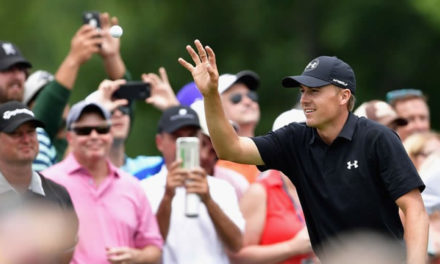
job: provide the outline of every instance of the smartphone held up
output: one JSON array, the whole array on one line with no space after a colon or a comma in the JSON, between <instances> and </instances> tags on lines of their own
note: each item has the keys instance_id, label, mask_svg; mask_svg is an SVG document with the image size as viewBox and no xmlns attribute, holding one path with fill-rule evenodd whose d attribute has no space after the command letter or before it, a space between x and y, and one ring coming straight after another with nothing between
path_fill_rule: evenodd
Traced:
<instances>
[{"instance_id":1,"label":"smartphone held up","mask_svg":"<svg viewBox=\"0 0 440 264\"><path fill-rule=\"evenodd\" d=\"M144 100L151 96L151 87L149 83L147 83L139 81L130 81L125 84L121 85L120 85L119 89L114 92L113 94L113 98L118 99L126 99L130 101L135 100Z\"/></svg>"}]
</instances>

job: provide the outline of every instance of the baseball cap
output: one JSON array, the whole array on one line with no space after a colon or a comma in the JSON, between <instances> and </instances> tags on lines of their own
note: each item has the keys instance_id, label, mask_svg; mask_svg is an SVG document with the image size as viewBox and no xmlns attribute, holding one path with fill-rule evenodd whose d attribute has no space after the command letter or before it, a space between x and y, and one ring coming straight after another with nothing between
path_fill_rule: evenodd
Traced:
<instances>
[{"instance_id":1,"label":"baseball cap","mask_svg":"<svg viewBox=\"0 0 440 264\"><path fill-rule=\"evenodd\" d=\"M244 83L250 90L257 90L257 89L259 85L259 77L255 72L248 70L243 70L234 75L235 74L228 74L230 73L223 74L219 77L219 81L218 88L220 94L224 93L227 90L233 85L240 82L240 83Z\"/></svg>"},{"instance_id":2,"label":"baseball cap","mask_svg":"<svg viewBox=\"0 0 440 264\"><path fill-rule=\"evenodd\" d=\"M199 90L194 82L190 82L182 87L178 92L176 96L178 101L182 105L189 106L196 101L199 100L203 99L203 97Z\"/></svg>"},{"instance_id":3,"label":"baseball cap","mask_svg":"<svg viewBox=\"0 0 440 264\"><path fill-rule=\"evenodd\" d=\"M24 66L29 68L32 67L31 63L25 58L22 55L18 48L14 44L10 42L0 41L0 71L6 70L12 66L18 64L24 65Z\"/></svg>"},{"instance_id":4,"label":"baseball cap","mask_svg":"<svg viewBox=\"0 0 440 264\"><path fill-rule=\"evenodd\" d=\"M0 131L6 133L11 133L15 131L18 127L27 122L32 123L36 127L44 127L44 123L34 117L34 113L22 103L17 101L10 101L0 105Z\"/></svg>"},{"instance_id":5,"label":"baseball cap","mask_svg":"<svg viewBox=\"0 0 440 264\"><path fill-rule=\"evenodd\" d=\"M398 116L397 114L388 103L378 100L373 100L364 103L359 106L354 112L355 115L362 117L362 116L380 123L386 126L404 126L408 124L407 120Z\"/></svg>"},{"instance_id":6,"label":"baseball cap","mask_svg":"<svg viewBox=\"0 0 440 264\"><path fill-rule=\"evenodd\" d=\"M425 100L426 102L426 97L421 90L411 88L407 88L405 89L400 89L394 90L387 92L386 97L387 102L392 105L394 104L396 100L406 99L413 98L421 98Z\"/></svg>"},{"instance_id":7,"label":"baseball cap","mask_svg":"<svg viewBox=\"0 0 440 264\"><path fill-rule=\"evenodd\" d=\"M27 105L31 102L45 85L54 80L54 76L50 73L46 71L42 70L38 70L31 74L27 79L25 83L25 86L23 98L23 103Z\"/></svg>"},{"instance_id":8,"label":"baseball cap","mask_svg":"<svg viewBox=\"0 0 440 264\"><path fill-rule=\"evenodd\" d=\"M83 113L87 110L87 112L96 112L102 115L102 116L106 121L110 122L111 116L111 115L103 106L98 103L90 101L82 100L72 106L69 112L66 120L66 124L67 130L71 130L72 126L72 124L78 121Z\"/></svg>"},{"instance_id":9,"label":"baseball cap","mask_svg":"<svg viewBox=\"0 0 440 264\"><path fill-rule=\"evenodd\" d=\"M345 89L349 89L353 95L355 94L356 84L354 71L349 65L340 59L334 56L320 56L308 63L301 75L285 77L282 81L282 85L285 87L298 87L302 85L309 87L320 87L331 84Z\"/></svg>"},{"instance_id":10,"label":"baseball cap","mask_svg":"<svg viewBox=\"0 0 440 264\"><path fill-rule=\"evenodd\" d=\"M162 114L159 121L158 126L158 132L161 133L163 132L172 133L183 127L189 126L193 126L199 128L200 128L200 124L199 119L197 114L194 110L187 106L181 106L177 106L171 107L165 110Z\"/></svg>"}]
</instances>

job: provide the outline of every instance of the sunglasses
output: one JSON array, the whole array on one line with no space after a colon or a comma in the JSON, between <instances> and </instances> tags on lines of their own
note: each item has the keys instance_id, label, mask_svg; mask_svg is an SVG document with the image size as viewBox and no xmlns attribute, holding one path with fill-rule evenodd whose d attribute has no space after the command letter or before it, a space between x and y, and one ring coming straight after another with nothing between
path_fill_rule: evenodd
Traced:
<instances>
[{"instance_id":1,"label":"sunglasses","mask_svg":"<svg viewBox=\"0 0 440 264\"><path fill-rule=\"evenodd\" d=\"M85 135L90 135L93 130L94 130L99 134L106 134L110 132L111 126L102 126L98 127L92 126L85 126L83 127L76 127L72 128L72 130L75 134L84 136Z\"/></svg>"},{"instance_id":2,"label":"sunglasses","mask_svg":"<svg viewBox=\"0 0 440 264\"><path fill-rule=\"evenodd\" d=\"M120 106L111 112L111 115L113 115L116 110L118 110L124 115L129 115L131 111L130 106L124 105L125 106Z\"/></svg>"},{"instance_id":3,"label":"sunglasses","mask_svg":"<svg viewBox=\"0 0 440 264\"><path fill-rule=\"evenodd\" d=\"M238 93L234 93L236 94L232 94L229 98L230 100L233 104L237 104L241 102L243 98L244 94ZM256 92L254 91L250 91L244 95L246 95L246 96L254 102L258 102L258 96Z\"/></svg>"},{"instance_id":4,"label":"sunglasses","mask_svg":"<svg viewBox=\"0 0 440 264\"><path fill-rule=\"evenodd\" d=\"M413 96L416 97L424 97L424 96L421 90L413 89L398 89L400 90L395 90L391 91L386 94L386 99L388 103L390 103L395 100L400 99L407 97Z\"/></svg>"}]
</instances>

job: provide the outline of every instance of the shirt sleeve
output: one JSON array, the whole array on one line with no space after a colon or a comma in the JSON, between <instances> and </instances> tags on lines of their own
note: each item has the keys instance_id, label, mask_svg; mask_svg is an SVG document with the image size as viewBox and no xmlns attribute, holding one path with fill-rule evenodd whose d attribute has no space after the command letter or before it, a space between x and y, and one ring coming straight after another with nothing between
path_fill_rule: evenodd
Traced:
<instances>
[{"instance_id":1,"label":"shirt sleeve","mask_svg":"<svg viewBox=\"0 0 440 264\"><path fill-rule=\"evenodd\" d=\"M375 155L379 165L379 170L381 178L385 185L392 199L396 200L403 195L414 189L418 188L421 192L424 190L425 186L412 162L408 156L399 138L395 132L390 130L385 130L376 134L378 140L370 141L375 143Z\"/></svg>"},{"instance_id":2,"label":"shirt sleeve","mask_svg":"<svg viewBox=\"0 0 440 264\"><path fill-rule=\"evenodd\" d=\"M35 114L36 118L44 122L46 131L48 134L50 139L53 139L56 135L62 122L62 118L63 112L65 107L68 102L71 92L66 88L56 81L54 80L46 85L45 89L42 89L40 93L37 97L33 109L32 109Z\"/></svg>"},{"instance_id":3,"label":"shirt sleeve","mask_svg":"<svg viewBox=\"0 0 440 264\"><path fill-rule=\"evenodd\" d=\"M138 211L137 209L138 217L138 225L134 239L136 248L142 248L149 245L154 245L161 249L163 245L163 240L159 230L158 224L156 218L151 209L150 204L144 192L138 183L137 185L138 199Z\"/></svg>"},{"instance_id":4,"label":"shirt sleeve","mask_svg":"<svg viewBox=\"0 0 440 264\"><path fill-rule=\"evenodd\" d=\"M257 147L261 157L265 165L257 166L260 171L264 171L268 169L274 169L282 171L287 168L286 164L289 163L289 160L296 160L293 156L295 152L294 147L298 143L294 142L295 138L294 133L295 135L294 125L292 124L271 132L265 135L251 138L253 140Z\"/></svg>"}]
</instances>

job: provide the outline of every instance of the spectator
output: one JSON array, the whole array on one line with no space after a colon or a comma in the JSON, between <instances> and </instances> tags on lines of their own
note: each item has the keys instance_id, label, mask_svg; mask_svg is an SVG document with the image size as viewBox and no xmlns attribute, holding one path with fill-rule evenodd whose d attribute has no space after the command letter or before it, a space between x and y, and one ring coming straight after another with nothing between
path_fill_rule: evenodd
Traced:
<instances>
[{"instance_id":1,"label":"spectator","mask_svg":"<svg viewBox=\"0 0 440 264\"><path fill-rule=\"evenodd\" d=\"M381 233L392 238L403 246L404 238L406 243L408 263L424 263L426 258L428 219L420 193L424 189L424 185L411 162L396 134L372 121L357 117L351 113L355 102L354 94L356 90L354 73L350 66L336 57L321 56L314 59L306 66L302 75L283 78L283 85L287 87L300 87L302 107L306 116L306 124L292 123L285 127L263 136L250 138L237 136L224 114L218 90L218 73L215 55L210 47L205 47L196 39L197 54L191 46L187 46L187 50L194 62L195 66L180 58L179 63L192 73L195 82L204 97L206 116L213 144L219 157L241 163L260 165L262 170L271 168L282 171L296 186L304 212L312 246L316 254L321 257L320 248L328 241L344 233L358 231L362 229ZM404 229L398 213L399 208L403 211L404 219Z\"/></svg>"},{"instance_id":2,"label":"spectator","mask_svg":"<svg viewBox=\"0 0 440 264\"><path fill-rule=\"evenodd\" d=\"M27 77L29 73L29 70L32 66L30 62L23 56L17 46L10 42L0 41L0 103L16 100L14 101L21 101L23 97L24 89L24 84Z\"/></svg>"},{"instance_id":3,"label":"spectator","mask_svg":"<svg viewBox=\"0 0 440 264\"><path fill-rule=\"evenodd\" d=\"M206 263L229 263L227 251L237 252L241 246L241 233L244 223L233 188L228 183L214 177L208 176L202 168L191 170L180 168L181 161L176 161L176 139L180 137L198 137L200 126L196 113L191 108L183 106L175 106L164 111L159 121L156 143L157 147L164 157L165 164L159 173L142 181L143 186L158 220L162 236L165 240L163 252L163 263L197 264ZM186 192L199 194L201 199L198 218L185 217L184 207ZM191 182L185 182L187 178Z\"/></svg>"},{"instance_id":4,"label":"spectator","mask_svg":"<svg viewBox=\"0 0 440 264\"><path fill-rule=\"evenodd\" d=\"M255 128L259 121L260 117L260 110L258 102L258 96L256 92L259 85L259 78L257 74L248 70L244 70L234 75L232 74L222 74L219 78L219 82L218 89L221 96L222 104L227 118L238 126L238 134L241 136L254 136ZM257 179L259 172L255 165L242 164L224 160L219 160L216 166L227 168L236 171L245 177L249 183L253 183Z\"/></svg>"},{"instance_id":5,"label":"spectator","mask_svg":"<svg viewBox=\"0 0 440 264\"><path fill-rule=\"evenodd\" d=\"M108 111L112 113L112 127L111 132L114 138L110 154L110 159L113 164L118 167L141 180L146 178L159 172L164 162L162 157L158 156L146 156L140 155L134 158L128 157L125 152L125 144L130 132L134 116L133 110L134 108L134 102L130 102L118 100L115 101L112 97L113 93L117 90L122 83L121 80L115 81L104 80L100 85L98 90L89 95L85 100L98 102L105 106ZM154 73L144 74L142 76L143 81L149 83L151 87L151 96L146 99L146 103L151 104L160 110L163 110L173 105L179 104L169 83L166 71L162 66L159 70L160 76Z\"/></svg>"},{"instance_id":6,"label":"spectator","mask_svg":"<svg viewBox=\"0 0 440 264\"><path fill-rule=\"evenodd\" d=\"M411 159L417 170L419 170L421 166L427 157L434 152L440 149L440 135L435 132L424 132L422 133L417 133L413 134L406 138L403 144L408 154Z\"/></svg>"},{"instance_id":7,"label":"spectator","mask_svg":"<svg viewBox=\"0 0 440 264\"><path fill-rule=\"evenodd\" d=\"M34 118L34 114L21 103L14 101L8 101L0 105L0 230L1 235L0 244L2 251L3 263L53 263L69 263L76 243L78 225L78 221L69 195L65 188L44 177L32 170L32 162L38 151L38 145L35 128L44 126L42 122ZM43 234L38 231L49 229L53 232Z\"/></svg>"},{"instance_id":8,"label":"spectator","mask_svg":"<svg viewBox=\"0 0 440 264\"><path fill-rule=\"evenodd\" d=\"M161 253L162 241L155 218L151 211L150 205L138 181L131 176L114 167L108 159L109 152L112 142L110 113L97 103L82 101L72 106L67 118L67 140L72 151L64 160L48 169L43 171L44 175L65 186L71 195L73 202L78 213L80 225L79 232L79 241L73 257L73 263L155 263L160 259Z\"/></svg>"},{"instance_id":9,"label":"spectator","mask_svg":"<svg viewBox=\"0 0 440 264\"><path fill-rule=\"evenodd\" d=\"M377 122L394 130L397 130L399 127L408 125L408 120L398 116L396 112L394 111L390 105L385 102L377 100L373 100L371 101L365 102L358 107L354 112L354 114L360 117L364 117Z\"/></svg>"},{"instance_id":10,"label":"spectator","mask_svg":"<svg viewBox=\"0 0 440 264\"><path fill-rule=\"evenodd\" d=\"M408 121L408 125L399 127L397 131L400 137L403 141L410 135L417 132L426 132L430 130L430 113L429 108L427 104L427 98L423 95L422 91L414 89L402 89L398 90L394 90L387 93L386 97L388 102L394 109L398 115Z\"/></svg>"}]
</instances>

